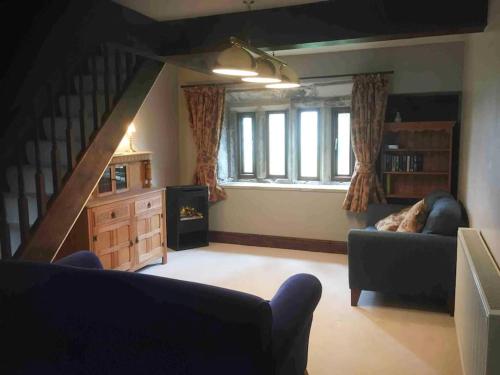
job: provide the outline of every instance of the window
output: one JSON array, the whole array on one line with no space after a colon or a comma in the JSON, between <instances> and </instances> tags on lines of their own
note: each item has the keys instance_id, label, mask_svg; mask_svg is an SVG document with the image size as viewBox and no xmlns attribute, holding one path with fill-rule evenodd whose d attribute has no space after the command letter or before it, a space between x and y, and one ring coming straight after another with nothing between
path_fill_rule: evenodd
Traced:
<instances>
[{"instance_id":1,"label":"window","mask_svg":"<svg viewBox=\"0 0 500 375\"><path fill-rule=\"evenodd\" d=\"M350 112L349 108L336 108L332 110L332 133L333 137L332 160L332 180L350 180L353 171L354 163L354 155L352 150L351 135L351 127Z\"/></svg>"},{"instance_id":2,"label":"window","mask_svg":"<svg viewBox=\"0 0 500 375\"><path fill-rule=\"evenodd\" d=\"M287 113L283 111L280 112L267 112L266 116L267 120L266 123L267 131L266 138L267 168L267 178L287 178L287 151L288 147L287 136Z\"/></svg>"},{"instance_id":3,"label":"window","mask_svg":"<svg viewBox=\"0 0 500 375\"><path fill-rule=\"evenodd\" d=\"M350 181L354 165L354 156L351 145L350 96L329 97L325 99L314 97L314 100L298 97L285 103L281 98L275 102L258 99L256 95L237 95L234 104L229 103L229 110L225 117L226 121L224 126L220 144L218 176L223 182L246 181L266 183L313 184L342 184Z\"/></svg>"},{"instance_id":4,"label":"window","mask_svg":"<svg viewBox=\"0 0 500 375\"><path fill-rule=\"evenodd\" d=\"M298 134L299 170L298 176L299 180L319 180L319 110L308 110L299 110Z\"/></svg>"},{"instance_id":5,"label":"window","mask_svg":"<svg viewBox=\"0 0 500 375\"><path fill-rule=\"evenodd\" d=\"M239 160L239 178L256 178L255 150L254 144L255 134L255 113L243 113L238 116Z\"/></svg>"}]
</instances>

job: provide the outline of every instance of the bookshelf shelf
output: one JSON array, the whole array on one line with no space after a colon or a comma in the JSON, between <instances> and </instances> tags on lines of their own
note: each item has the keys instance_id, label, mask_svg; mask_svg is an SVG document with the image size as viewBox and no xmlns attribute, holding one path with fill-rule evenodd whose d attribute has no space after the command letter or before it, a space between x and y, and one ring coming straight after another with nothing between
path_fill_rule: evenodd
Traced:
<instances>
[{"instance_id":1,"label":"bookshelf shelf","mask_svg":"<svg viewBox=\"0 0 500 375\"><path fill-rule=\"evenodd\" d=\"M419 122L385 123L384 136L381 155L381 176L387 198L414 199L423 198L426 194L436 189L442 189L451 192L451 181L452 137L454 122L450 121L427 121ZM399 145L398 149L388 149L387 145Z\"/></svg>"}]
</instances>

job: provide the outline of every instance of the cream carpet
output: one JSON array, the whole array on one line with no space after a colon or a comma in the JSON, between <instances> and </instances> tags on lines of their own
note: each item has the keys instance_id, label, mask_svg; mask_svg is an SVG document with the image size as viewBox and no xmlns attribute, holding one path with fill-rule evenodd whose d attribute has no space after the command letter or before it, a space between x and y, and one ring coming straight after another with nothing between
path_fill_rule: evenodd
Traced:
<instances>
[{"instance_id":1,"label":"cream carpet","mask_svg":"<svg viewBox=\"0 0 500 375\"><path fill-rule=\"evenodd\" d=\"M143 273L204 283L251 293L269 300L284 280L295 273L311 273L319 278L323 286L323 294L314 316L310 340L308 370L310 375L390 374L403 375L447 374L454 375L462 374L453 319L445 312L443 307L403 300L399 298L383 296L370 292L362 292L358 307L351 307L348 283L347 256L341 255L213 243L209 247L169 253L167 265L153 265L143 269Z\"/></svg>"}]
</instances>

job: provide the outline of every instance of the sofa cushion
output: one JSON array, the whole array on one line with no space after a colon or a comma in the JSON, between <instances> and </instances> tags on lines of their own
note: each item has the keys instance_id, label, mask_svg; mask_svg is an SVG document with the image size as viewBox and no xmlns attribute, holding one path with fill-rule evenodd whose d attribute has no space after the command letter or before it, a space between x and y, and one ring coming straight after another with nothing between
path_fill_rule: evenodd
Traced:
<instances>
[{"instance_id":1,"label":"sofa cushion","mask_svg":"<svg viewBox=\"0 0 500 375\"><path fill-rule=\"evenodd\" d=\"M405 218L405 214L409 211L409 207L397 212L392 214L380 220L375 224L375 228L378 230L383 231L396 231L401 223L404 219Z\"/></svg>"},{"instance_id":2,"label":"sofa cushion","mask_svg":"<svg viewBox=\"0 0 500 375\"><path fill-rule=\"evenodd\" d=\"M456 236L458 228L461 223L461 208L458 202L451 197L444 196L435 200L430 211L425 225L421 233L434 234L438 234L450 236Z\"/></svg>"},{"instance_id":3,"label":"sofa cushion","mask_svg":"<svg viewBox=\"0 0 500 375\"><path fill-rule=\"evenodd\" d=\"M406 213L401 223L397 228L397 232L407 232L416 233L421 231L426 222L428 211L424 198L411 207Z\"/></svg>"},{"instance_id":4,"label":"sofa cushion","mask_svg":"<svg viewBox=\"0 0 500 375\"><path fill-rule=\"evenodd\" d=\"M369 203L366 215L366 222L367 226L375 227L376 223L382 219L394 213L398 212L407 207L407 205L396 204L378 203Z\"/></svg>"}]
</instances>

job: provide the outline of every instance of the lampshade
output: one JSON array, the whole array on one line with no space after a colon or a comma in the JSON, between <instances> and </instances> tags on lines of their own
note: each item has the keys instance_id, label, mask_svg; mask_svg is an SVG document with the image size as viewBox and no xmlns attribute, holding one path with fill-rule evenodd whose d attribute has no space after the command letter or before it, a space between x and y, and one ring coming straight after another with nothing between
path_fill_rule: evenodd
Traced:
<instances>
[{"instance_id":1,"label":"lampshade","mask_svg":"<svg viewBox=\"0 0 500 375\"><path fill-rule=\"evenodd\" d=\"M219 54L216 65L212 71L218 74L234 76L257 76L255 61L251 54L242 48L236 45L233 45L226 49Z\"/></svg>"},{"instance_id":2,"label":"lampshade","mask_svg":"<svg viewBox=\"0 0 500 375\"><path fill-rule=\"evenodd\" d=\"M260 57L256 59L256 71L259 76L245 77L241 79L246 82L259 83L277 83L281 82L281 78L278 76L277 71L275 64L271 61L264 58Z\"/></svg>"},{"instance_id":3,"label":"lampshade","mask_svg":"<svg viewBox=\"0 0 500 375\"><path fill-rule=\"evenodd\" d=\"M280 70L280 74L281 82L277 83L271 83L266 85L266 88L284 89L291 88L295 88L300 86L298 77L296 73L292 69L286 65L281 65Z\"/></svg>"},{"instance_id":4,"label":"lampshade","mask_svg":"<svg viewBox=\"0 0 500 375\"><path fill-rule=\"evenodd\" d=\"M136 128L134 124L135 123L130 123L130 125L128 127L127 131L127 135L130 135L136 132Z\"/></svg>"},{"instance_id":5,"label":"lampshade","mask_svg":"<svg viewBox=\"0 0 500 375\"><path fill-rule=\"evenodd\" d=\"M134 123L130 123L127 130L126 137L124 138L128 138L129 149L128 152L136 152L136 150L134 146L136 129Z\"/></svg>"}]
</instances>

